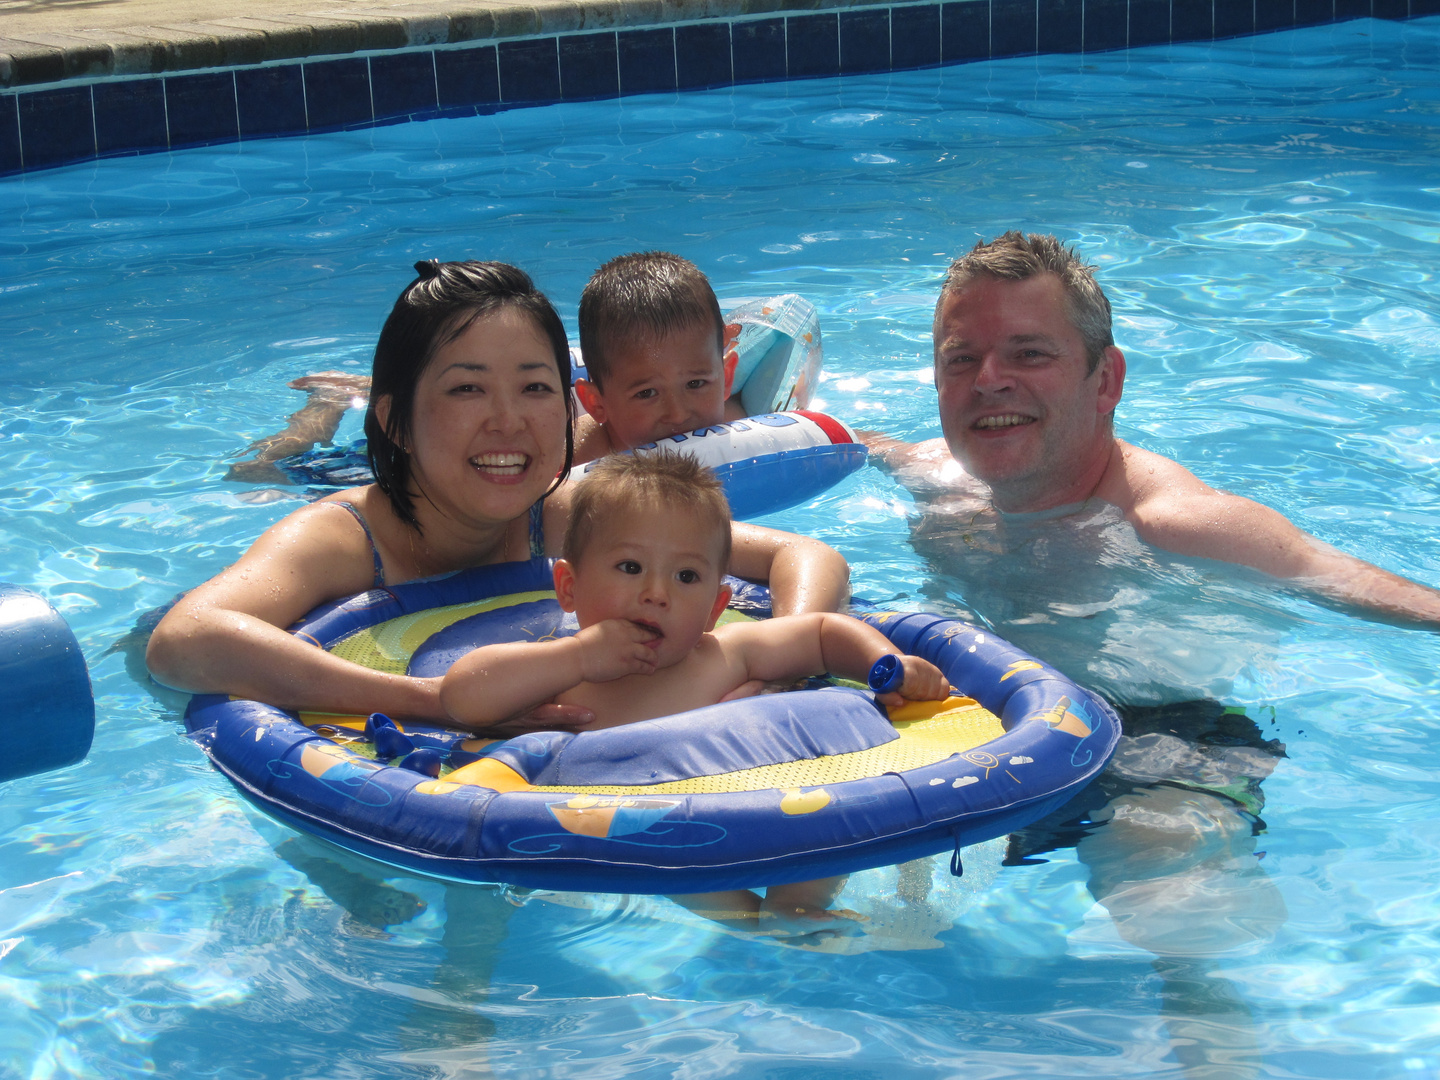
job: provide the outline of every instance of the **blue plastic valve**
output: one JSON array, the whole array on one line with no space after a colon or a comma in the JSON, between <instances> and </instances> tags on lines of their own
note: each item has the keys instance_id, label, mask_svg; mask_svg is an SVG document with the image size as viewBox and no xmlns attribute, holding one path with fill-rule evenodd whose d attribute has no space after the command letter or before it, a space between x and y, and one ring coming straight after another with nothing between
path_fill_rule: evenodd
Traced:
<instances>
[{"instance_id":1,"label":"blue plastic valve","mask_svg":"<svg viewBox=\"0 0 1440 1080\"><path fill-rule=\"evenodd\" d=\"M391 718L381 713L374 713L368 718L366 726L366 735L374 742L377 758L387 761L409 754L415 748L415 744L401 731Z\"/></svg>"},{"instance_id":2,"label":"blue plastic valve","mask_svg":"<svg viewBox=\"0 0 1440 1080\"><path fill-rule=\"evenodd\" d=\"M401 768L419 773L434 778L439 778L444 755L437 749L430 747L422 747L410 752L399 764Z\"/></svg>"},{"instance_id":3,"label":"blue plastic valve","mask_svg":"<svg viewBox=\"0 0 1440 1080\"><path fill-rule=\"evenodd\" d=\"M877 693L890 693L898 690L904 681L905 675L901 657L895 654L886 654L876 661L869 672L867 683L870 689Z\"/></svg>"}]
</instances>

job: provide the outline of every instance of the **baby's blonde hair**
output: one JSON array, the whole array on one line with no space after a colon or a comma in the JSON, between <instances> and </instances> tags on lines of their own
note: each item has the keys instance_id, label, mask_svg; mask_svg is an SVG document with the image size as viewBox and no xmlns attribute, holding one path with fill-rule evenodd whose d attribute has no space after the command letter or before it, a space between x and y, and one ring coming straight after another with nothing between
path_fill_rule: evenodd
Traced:
<instances>
[{"instance_id":1,"label":"baby's blonde hair","mask_svg":"<svg viewBox=\"0 0 1440 1080\"><path fill-rule=\"evenodd\" d=\"M712 470L686 456L665 452L648 454L622 454L606 457L590 468L578 484L563 545L563 557L572 564L576 564L597 531L624 525L622 515L644 508L657 508L681 518L693 519L712 529L720 547L719 569L723 573L729 562L731 543L731 512L722 487Z\"/></svg>"}]
</instances>

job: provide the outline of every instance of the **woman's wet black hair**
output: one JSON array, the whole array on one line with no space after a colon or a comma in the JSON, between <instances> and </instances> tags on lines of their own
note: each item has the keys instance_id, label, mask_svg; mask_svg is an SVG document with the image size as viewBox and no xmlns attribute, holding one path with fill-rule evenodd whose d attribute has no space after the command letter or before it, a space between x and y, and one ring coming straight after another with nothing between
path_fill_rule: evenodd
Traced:
<instances>
[{"instance_id":1,"label":"woman's wet black hair","mask_svg":"<svg viewBox=\"0 0 1440 1080\"><path fill-rule=\"evenodd\" d=\"M388 496L395 515L418 531L420 527L414 511L410 457L405 448L411 444L413 412L417 383L439 349L458 338L478 319L510 308L528 314L552 345L565 405L566 421L564 466L545 495L552 493L567 476L573 460L575 410L570 391L571 371L568 339L556 311L526 273L508 263L475 261L447 262L429 260L415 263L418 278L408 285L397 300L382 329L375 349L369 402L364 423L368 454L377 487ZM382 427L376 411L377 402L386 396L390 401L387 425Z\"/></svg>"}]
</instances>

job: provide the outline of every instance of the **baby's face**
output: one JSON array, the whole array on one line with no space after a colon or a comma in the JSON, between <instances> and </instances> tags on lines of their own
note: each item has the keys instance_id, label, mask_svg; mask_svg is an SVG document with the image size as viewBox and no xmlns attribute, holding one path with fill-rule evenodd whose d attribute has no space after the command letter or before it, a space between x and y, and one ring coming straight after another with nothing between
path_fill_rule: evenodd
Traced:
<instances>
[{"instance_id":1,"label":"baby's face","mask_svg":"<svg viewBox=\"0 0 1440 1080\"><path fill-rule=\"evenodd\" d=\"M575 611L581 629L608 619L623 619L647 630L652 636L647 644L657 652L657 667L665 668L685 658L714 625L730 596L723 586L724 567L719 564L722 541L707 524L647 507L599 524L577 564L572 567L568 597L562 590L562 602Z\"/></svg>"},{"instance_id":2,"label":"baby's face","mask_svg":"<svg viewBox=\"0 0 1440 1080\"><path fill-rule=\"evenodd\" d=\"M615 450L630 449L673 435L723 422L728 389L714 326L706 321L610 350L610 372L595 407L589 408L595 420L605 426Z\"/></svg>"}]
</instances>

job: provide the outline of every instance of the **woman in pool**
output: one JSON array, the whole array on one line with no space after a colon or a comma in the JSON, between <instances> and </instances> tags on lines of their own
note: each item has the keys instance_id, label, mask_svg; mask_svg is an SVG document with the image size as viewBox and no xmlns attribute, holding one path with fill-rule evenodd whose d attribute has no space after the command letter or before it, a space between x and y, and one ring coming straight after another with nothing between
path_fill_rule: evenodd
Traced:
<instances>
[{"instance_id":1,"label":"woman in pool","mask_svg":"<svg viewBox=\"0 0 1440 1080\"><path fill-rule=\"evenodd\" d=\"M443 719L439 680L380 673L352 664L293 637L283 629L322 602L378 587L482 565L557 553L568 521L568 500L557 489L569 470L573 449L568 341L554 308L523 272L502 262L427 263L397 301L377 341L365 427L376 483L332 495L293 513L267 530L238 562L182 598L155 629L147 653L148 667L161 683L192 692L223 692L291 708ZM770 583L776 614L835 609L844 597L849 571L840 555L819 541L736 523L730 573ZM582 726L592 718L581 710L550 705L491 729L504 735L535 727Z\"/></svg>"}]
</instances>

